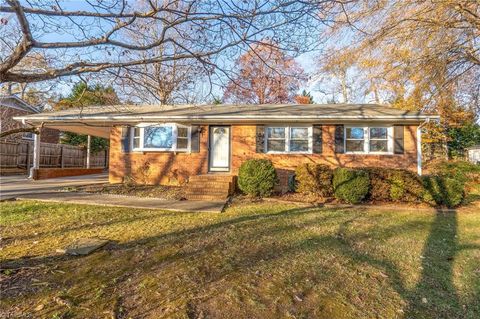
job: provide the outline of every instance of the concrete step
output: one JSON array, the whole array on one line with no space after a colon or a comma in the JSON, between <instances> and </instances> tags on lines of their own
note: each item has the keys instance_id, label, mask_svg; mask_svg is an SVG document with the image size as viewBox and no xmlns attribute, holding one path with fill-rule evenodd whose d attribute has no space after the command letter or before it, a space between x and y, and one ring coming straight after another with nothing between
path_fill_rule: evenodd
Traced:
<instances>
[{"instance_id":1,"label":"concrete step","mask_svg":"<svg viewBox=\"0 0 480 319\"><path fill-rule=\"evenodd\" d=\"M222 174L209 174L205 175L198 175L190 177L185 189L186 198L190 200L225 200L229 195L233 193L235 186L235 176Z\"/></svg>"},{"instance_id":2,"label":"concrete step","mask_svg":"<svg viewBox=\"0 0 480 319\"><path fill-rule=\"evenodd\" d=\"M223 200L227 199L228 195L188 195L185 197L189 200L202 200L208 201Z\"/></svg>"},{"instance_id":3,"label":"concrete step","mask_svg":"<svg viewBox=\"0 0 480 319\"><path fill-rule=\"evenodd\" d=\"M206 189L215 191L218 190L229 190L231 189L231 185L230 183L214 184L208 184L210 183L203 184L199 183L191 184L190 183L186 185L186 189L196 189L201 190Z\"/></svg>"},{"instance_id":4,"label":"concrete step","mask_svg":"<svg viewBox=\"0 0 480 319\"><path fill-rule=\"evenodd\" d=\"M195 181L189 181L187 185L199 186L210 187L217 187L215 186L222 187L227 187L232 184L232 182L216 181L203 181L197 180Z\"/></svg>"},{"instance_id":5,"label":"concrete step","mask_svg":"<svg viewBox=\"0 0 480 319\"><path fill-rule=\"evenodd\" d=\"M203 175L194 175L189 177L189 182L200 181L206 182L210 182L214 181L219 182L223 181L224 182L233 182L235 177L236 176L231 175L219 174L207 174Z\"/></svg>"},{"instance_id":6,"label":"concrete step","mask_svg":"<svg viewBox=\"0 0 480 319\"><path fill-rule=\"evenodd\" d=\"M219 191L201 190L187 190L189 189L185 190L185 194L186 196L191 195L203 195L222 196L227 196L231 193L227 191Z\"/></svg>"}]
</instances>

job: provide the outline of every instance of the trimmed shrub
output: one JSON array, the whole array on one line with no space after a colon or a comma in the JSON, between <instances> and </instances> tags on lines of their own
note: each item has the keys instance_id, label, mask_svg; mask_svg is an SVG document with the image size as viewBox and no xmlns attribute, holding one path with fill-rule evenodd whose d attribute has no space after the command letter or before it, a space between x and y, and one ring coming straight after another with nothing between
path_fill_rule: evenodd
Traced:
<instances>
[{"instance_id":1,"label":"trimmed shrub","mask_svg":"<svg viewBox=\"0 0 480 319\"><path fill-rule=\"evenodd\" d=\"M450 208L458 206L462 201L464 197L464 182L459 180L442 176L428 175L422 177L423 185L425 189L424 197L424 201L431 203L433 202L437 205L442 206L446 206Z\"/></svg>"},{"instance_id":2,"label":"trimmed shrub","mask_svg":"<svg viewBox=\"0 0 480 319\"><path fill-rule=\"evenodd\" d=\"M308 194L315 194L324 197L328 197L332 196L333 190L332 183L333 173L329 166L320 164L309 163L305 163L297 167L295 173L296 173L295 178L297 183L296 188L297 192Z\"/></svg>"},{"instance_id":3,"label":"trimmed shrub","mask_svg":"<svg viewBox=\"0 0 480 319\"><path fill-rule=\"evenodd\" d=\"M391 184L390 180L392 173L392 169L383 168L375 167L371 167L364 170L368 171L370 180L370 186L369 193L368 197L372 200L377 201L382 201L386 202L391 200L390 194Z\"/></svg>"},{"instance_id":4,"label":"trimmed shrub","mask_svg":"<svg viewBox=\"0 0 480 319\"><path fill-rule=\"evenodd\" d=\"M391 185L390 188L390 198L392 201L413 202L423 201L424 188L420 177L416 173L406 170L393 170L389 180Z\"/></svg>"},{"instance_id":5,"label":"trimmed shrub","mask_svg":"<svg viewBox=\"0 0 480 319\"><path fill-rule=\"evenodd\" d=\"M241 191L247 194L255 196L269 196L272 192L275 185L278 181L277 175L274 167L271 161L264 159L251 159L246 161L240 166L238 178L238 185Z\"/></svg>"},{"instance_id":6,"label":"trimmed shrub","mask_svg":"<svg viewBox=\"0 0 480 319\"><path fill-rule=\"evenodd\" d=\"M369 173L370 185L369 197L371 200L382 201L418 202L423 200L423 195L424 191L422 181L416 173L407 170L383 168L370 168L366 169Z\"/></svg>"},{"instance_id":7,"label":"trimmed shrub","mask_svg":"<svg viewBox=\"0 0 480 319\"><path fill-rule=\"evenodd\" d=\"M335 197L340 200L353 204L359 203L365 198L369 191L370 184L368 171L362 170L358 170L343 168L338 168L334 170L333 177L333 185Z\"/></svg>"},{"instance_id":8,"label":"trimmed shrub","mask_svg":"<svg viewBox=\"0 0 480 319\"><path fill-rule=\"evenodd\" d=\"M480 182L480 165L473 164L467 161L458 160L452 161L447 161L443 160L428 164L428 168L433 174L437 175L451 178L459 180L465 183L476 182Z\"/></svg>"}]
</instances>

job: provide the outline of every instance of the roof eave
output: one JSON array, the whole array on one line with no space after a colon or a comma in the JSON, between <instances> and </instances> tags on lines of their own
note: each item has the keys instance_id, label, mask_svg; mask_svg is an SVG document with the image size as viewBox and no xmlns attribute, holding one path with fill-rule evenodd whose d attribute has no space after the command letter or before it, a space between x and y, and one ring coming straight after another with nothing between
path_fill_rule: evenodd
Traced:
<instances>
[{"instance_id":1,"label":"roof eave","mask_svg":"<svg viewBox=\"0 0 480 319\"><path fill-rule=\"evenodd\" d=\"M284 122L302 122L306 123L321 122L332 123L337 122L422 122L428 119L433 120L439 119L439 115L427 115L383 116L364 116L360 117L356 116L306 116L296 117L274 116L243 116L239 117L225 116L140 116L136 115L130 116L91 116L87 117L69 116L60 116L58 117L29 115L31 116L19 116L13 118L16 120L33 124L45 122L78 123L108 123L112 125L119 123L159 122L181 122L204 123L222 122L223 123L241 123Z\"/></svg>"}]
</instances>

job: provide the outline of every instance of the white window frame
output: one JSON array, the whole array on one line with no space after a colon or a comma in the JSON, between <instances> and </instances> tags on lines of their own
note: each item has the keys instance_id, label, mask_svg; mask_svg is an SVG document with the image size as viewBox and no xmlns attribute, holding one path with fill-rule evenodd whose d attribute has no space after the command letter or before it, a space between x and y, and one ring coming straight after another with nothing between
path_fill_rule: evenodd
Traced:
<instances>
[{"instance_id":1,"label":"white window frame","mask_svg":"<svg viewBox=\"0 0 480 319\"><path fill-rule=\"evenodd\" d=\"M22 139L27 140L34 140L34 135L36 135L32 132L24 132L22 135ZM32 136L27 136L24 134L29 134Z\"/></svg>"},{"instance_id":2,"label":"white window frame","mask_svg":"<svg viewBox=\"0 0 480 319\"><path fill-rule=\"evenodd\" d=\"M264 141L264 152L268 154L313 154L313 126L309 125L286 125L272 124L265 126ZM292 128L308 128L308 151L290 151L290 137ZM283 128L285 131L285 151L274 151L268 150L268 128Z\"/></svg>"},{"instance_id":3,"label":"white window frame","mask_svg":"<svg viewBox=\"0 0 480 319\"><path fill-rule=\"evenodd\" d=\"M345 154L362 154L383 155L390 155L394 154L394 146L393 127L392 125L378 124L358 124L354 125L344 125L344 146ZM387 151L385 152L374 151L370 151L370 128L387 128ZM347 133L346 135L347 128L363 128L364 132L364 151L348 151L347 148Z\"/></svg>"},{"instance_id":4,"label":"white window frame","mask_svg":"<svg viewBox=\"0 0 480 319\"><path fill-rule=\"evenodd\" d=\"M132 151L145 152L153 152L157 151L162 152L191 152L191 126L184 125L176 123L141 123L129 129L131 130L130 145ZM172 126L172 148L166 148L144 147L144 129L148 127L169 127ZM188 129L187 136L188 140L188 144L187 148L183 148L179 149L177 147L178 127L186 128ZM139 143L140 147L135 148L133 142L135 138L135 128L140 128Z\"/></svg>"}]
</instances>

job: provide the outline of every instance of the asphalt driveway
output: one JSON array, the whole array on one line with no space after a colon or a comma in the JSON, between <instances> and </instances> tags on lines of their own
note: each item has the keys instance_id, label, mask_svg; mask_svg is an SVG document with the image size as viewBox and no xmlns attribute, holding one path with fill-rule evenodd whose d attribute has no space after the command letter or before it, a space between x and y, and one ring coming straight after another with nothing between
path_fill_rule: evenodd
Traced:
<instances>
[{"instance_id":1,"label":"asphalt driveway","mask_svg":"<svg viewBox=\"0 0 480 319\"><path fill-rule=\"evenodd\" d=\"M70 187L95 184L104 183L108 182L108 173L103 173L101 174L96 174L79 176L65 177L35 181L28 179L25 175L5 176L0 176L0 200L12 199L22 195L27 195L52 192L57 191L66 187Z\"/></svg>"}]
</instances>

